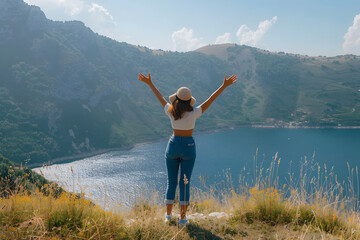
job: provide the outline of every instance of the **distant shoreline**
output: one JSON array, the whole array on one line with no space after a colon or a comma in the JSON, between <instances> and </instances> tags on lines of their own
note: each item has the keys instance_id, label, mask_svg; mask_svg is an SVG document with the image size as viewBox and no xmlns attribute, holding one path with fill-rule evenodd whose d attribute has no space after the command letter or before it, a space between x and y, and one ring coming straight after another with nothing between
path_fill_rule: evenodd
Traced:
<instances>
[{"instance_id":1,"label":"distant shoreline","mask_svg":"<svg viewBox=\"0 0 360 240\"><path fill-rule=\"evenodd\" d=\"M41 164L39 163L28 164L27 166L32 169L41 167L45 165L48 166L55 164L60 164L72 162L83 159L84 158L89 158L98 155L114 151L124 151L132 149L136 147L155 143L160 142L166 140L168 140L172 134L172 133L168 135L170 136L160 138L158 139L136 143L118 148L112 148L98 149L98 150L86 153L82 153L71 156L62 157L51 160L46 163ZM200 131L199 132L195 132L195 134L205 134L222 131L229 130L234 130L235 128L246 127L251 127L251 125L246 125L241 126L231 127L226 127L217 129Z\"/></svg>"},{"instance_id":2,"label":"distant shoreline","mask_svg":"<svg viewBox=\"0 0 360 240\"><path fill-rule=\"evenodd\" d=\"M136 143L134 144L118 148L108 148L96 150L91 152L78 154L71 156L56 158L43 164L38 163L30 164L26 165L31 169L38 168L44 166L49 166L55 164L62 164L77 161L85 158L89 158L98 155L114 151L124 151L132 149L136 147L155 143L163 141L168 139L171 135L171 133L168 137L164 137L154 140ZM223 131L230 130L234 130L238 128L259 128L278 129L282 128L289 129L360 129L360 126L288 126L266 125L243 125L239 126L226 127L217 129L200 131L195 133L195 135L202 134L206 134Z\"/></svg>"},{"instance_id":3,"label":"distant shoreline","mask_svg":"<svg viewBox=\"0 0 360 240\"><path fill-rule=\"evenodd\" d=\"M41 167L45 165L45 166L49 166L55 164L62 164L77 161L85 158L89 158L98 155L114 151L125 151L140 146L154 143L159 142L164 140L166 138L160 138L160 139L149 141L137 143L130 145L117 148L111 148L99 149L95 151L84 153L76 154L76 155L57 158L54 159L42 164L35 163L33 164L28 164L27 166L32 169Z\"/></svg>"}]
</instances>

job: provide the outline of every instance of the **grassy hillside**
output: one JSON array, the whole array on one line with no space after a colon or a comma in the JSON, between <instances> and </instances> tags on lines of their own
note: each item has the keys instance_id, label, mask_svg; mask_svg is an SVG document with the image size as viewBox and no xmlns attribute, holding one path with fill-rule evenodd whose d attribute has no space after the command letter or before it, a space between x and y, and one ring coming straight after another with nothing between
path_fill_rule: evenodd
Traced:
<instances>
[{"instance_id":1,"label":"grassy hillside","mask_svg":"<svg viewBox=\"0 0 360 240\"><path fill-rule=\"evenodd\" d=\"M0 197L4 197L6 198L18 192L26 193L32 192L36 190L40 190L46 183L48 186L49 182L44 177L34 172L28 168L15 163L6 158L0 154ZM63 190L59 188L56 192L58 193Z\"/></svg>"},{"instance_id":2,"label":"grassy hillside","mask_svg":"<svg viewBox=\"0 0 360 240\"><path fill-rule=\"evenodd\" d=\"M205 181L203 190L192 188L191 204L187 215L191 225L185 228L178 226L176 218L179 213L178 205L175 204L173 212L175 219L168 224L163 221L166 209L161 205L157 205L156 199L162 199L158 192L153 195L138 199L129 210L122 207L120 198L117 206L100 206L92 203L90 199L86 199L83 194L75 195L69 192L55 193L53 184L43 184L41 188L30 191L14 191L5 197L0 198L0 236L4 239L31 239L35 238L50 239L160 239L275 239L360 239L360 216L358 210L358 197L352 190L353 183L351 179L348 183L338 183L334 174L325 170L320 171L310 180L308 176L309 171L304 171L298 184L277 186L278 178L276 170L281 161L275 156L268 171L260 172L254 182L246 181L237 189L233 188L231 182L225 182L207 187Z\"/></svg>"},{"instance_id":3,"label":"grassy hillside","mask_svg":"<svg viewBox=\"0 0 360 240\"><path fill-rule=\"evenodd\" d=\"M195 51L205 54L215 56L224 61L240 76L244 87L243 115L248 117L251 122L259 121L263 123L267 121L271 123L282 121L286 123L293 122L297 125L314 126L335 126L339 125L352 126L358 126L360 118L359 106L360 94L360 57L352 55L329 57L312 57L285 53L281 52L275 53L233 44L223 44L203 47Z\"/></svg>"},{"instance_id":4,"label":"grassy hillside","mask_svg":"<svg viewBox=\"0 0 360 240\"><path fill-rule=\"evenodd\" d=\"M137 74L151 72L154 83L166 98L182 86L188 86L200 104L221 84L224 74L238 74L238 82L222 94L198 122L196 131L210 130L227 127L254 124L275 124L282 126L289 124L305 126L360 126L360 57L349 55L330 58L302 56L284 53L273 53L254 48L234 44L208 46L193 52L183 53L155 50L118 42L94 33L79 21L59 22L48 20L40 8L28 5L21 0L1 0L0 5L0 91L0 153L15 161L39 166L51 159L95 152L102 149L127 147L135 143L159 139L169 135L171 128L161 106L148 88L137 79Z\"/></svg>"}]
</instances>

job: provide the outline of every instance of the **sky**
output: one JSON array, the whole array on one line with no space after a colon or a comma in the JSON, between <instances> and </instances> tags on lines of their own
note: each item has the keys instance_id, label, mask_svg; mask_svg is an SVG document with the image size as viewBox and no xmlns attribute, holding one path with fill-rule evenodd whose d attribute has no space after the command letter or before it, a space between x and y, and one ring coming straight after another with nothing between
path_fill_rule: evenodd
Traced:
<instances>
[{"instance_id":1,"label":"sky","mask_svg":"<svg viewBox=\"0 0 360 240\"><path fill-rule=\"evenodd\" d=\"M83 22L95 32L109 37L118 41L147 47L153 49L158 49L183 52L191 51L203 46L211 44L230 43L243 44L275 52L283 52L314 56L333 56L345 54L351 54L360 55L360 0L247 0L183 0L179 1L171 0L23 0L29 4L39 6L49 19L60 21L79 20Z\"/></svg>"}]
</instances>

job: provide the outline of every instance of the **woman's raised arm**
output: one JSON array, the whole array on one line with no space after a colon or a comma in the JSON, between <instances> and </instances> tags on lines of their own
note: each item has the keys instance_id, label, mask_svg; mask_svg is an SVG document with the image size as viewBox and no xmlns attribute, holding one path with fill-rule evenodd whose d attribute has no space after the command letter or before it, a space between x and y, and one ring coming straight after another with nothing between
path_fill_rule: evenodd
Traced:
<instances>
[{"instance_id":1,"label":"woman's raised arm","mask_svg":"<svg viewBox=\"0 0 360 240\"><path fill-rule=\"evenodd\" d=\"M143 74L139 73L138 75L138 79L141 81L145 82L150 88L158 99L160 103L161 103L163 107L168 103L159 91L154 85L151 80L150 72L149 74L148 72L148 77L145 77Z\"/></svg>"},{"instance_id":2,"label":"woman's raised arm","mask_svg":"<svg viewBox=\"0 0 360 240\"><path fill-rule=\"evenodd\" d=\"M200 105L202 109L202 113L206 111L207 109L212 103L223 91L226 88L232 84L236 82L237 76L235 75L230 76L232 77L227 78L227 75L225 75L224 81L222 85L208 98L205 102Z\"/></svg>"}]
</instances>

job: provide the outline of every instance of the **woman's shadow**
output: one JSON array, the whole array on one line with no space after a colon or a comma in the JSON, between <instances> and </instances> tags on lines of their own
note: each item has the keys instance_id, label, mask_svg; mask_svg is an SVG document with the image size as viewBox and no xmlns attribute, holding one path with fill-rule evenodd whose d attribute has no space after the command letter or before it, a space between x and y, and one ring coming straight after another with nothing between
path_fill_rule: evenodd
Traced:
<instances>
[{"instance_id":1,"label":"woman's shadow","mask_svg":"<svg viewBox=\"0 0 360 240\"><path fill-rule=\"evenodd\" d=\"M224 239L219 237L220 236L215 235L211 232L208 230L202 228L198 225L196 224L189 224L187 227L190 237L197 240L220 240Z\"/></svg>"}]
</instances>

